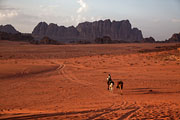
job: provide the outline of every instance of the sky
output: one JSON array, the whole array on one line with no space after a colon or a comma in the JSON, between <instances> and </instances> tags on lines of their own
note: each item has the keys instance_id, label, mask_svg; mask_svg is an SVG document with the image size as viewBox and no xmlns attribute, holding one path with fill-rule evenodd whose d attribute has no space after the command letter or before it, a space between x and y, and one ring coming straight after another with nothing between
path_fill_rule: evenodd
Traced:
<instances>
[{"instance_id":1,"label":"sky","mask_svg":"<svg viewBox=\"0 0 180 120\"><path fill-rule=\"evenodd\" d=\"M171 37L173 33L180 33L180 0L0 0L0 25L12 24L18 31L25 33L31 33L36 25L40 22L54 23L60 26L77 26L79 22L90 21L102 20L109 19L119 21L128 19L132 25L132 27L136 27L142 31L144 37L148 37L152 36L157 40L163 40L167 39Z\"/></svg>"}]
</instances>

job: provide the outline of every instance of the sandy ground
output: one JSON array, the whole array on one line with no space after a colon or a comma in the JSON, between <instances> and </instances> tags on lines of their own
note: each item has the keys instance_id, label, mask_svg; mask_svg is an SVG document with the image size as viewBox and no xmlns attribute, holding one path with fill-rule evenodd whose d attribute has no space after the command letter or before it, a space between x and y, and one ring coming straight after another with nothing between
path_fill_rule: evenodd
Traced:
<instances>
[{"instance_id":1,"label":"sandy ground","mask_svg":"<svg viewBox=\"0 0 180 120\"><path fill-rule=\"evenodd\" d=\"M140 53L139 50L150 49L154 49L158 46L163 46L176 45L174 44L120 44L98 45L31 45L27 43L19 42L0 41L0 120L12 120L35 119L50 120L54 119L79 120L89 119L104 120L142 119L171 120L180 120L180 51L177 49L167 51ZM107 82L106 77L110 73L115 84L121 79L124 83L123 95L122 96L115 85L112 93L107 90Z\"/></svg>"}]
</instances>

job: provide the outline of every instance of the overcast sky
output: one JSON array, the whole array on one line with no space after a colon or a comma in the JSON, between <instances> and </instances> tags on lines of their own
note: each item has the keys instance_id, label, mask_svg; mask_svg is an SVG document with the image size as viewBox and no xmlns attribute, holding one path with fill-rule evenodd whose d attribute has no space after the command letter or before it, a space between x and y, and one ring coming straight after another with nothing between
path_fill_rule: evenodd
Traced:
<instances>
[{"instance_id":1,"label":"overcast sky","mask_svg":"<svg viewBox=\"0 0 180 120\"><path fill-rule=\"evenodd\" d=\"M59 25L69 26L73 25L76 26L79 22L101 20L108 19L120 21L121 20L129 19L133 27L136 27L143 31L143 36L146 37L153 36L157 40L164 40L169 38L174 33L180 32L180 0L0 0L0 24L4 25L7 24L12 24L18 31L23 32L32 32L33 29L39 22L44 21L48 23L55 23Z\"/></svg>"}]
</instances>

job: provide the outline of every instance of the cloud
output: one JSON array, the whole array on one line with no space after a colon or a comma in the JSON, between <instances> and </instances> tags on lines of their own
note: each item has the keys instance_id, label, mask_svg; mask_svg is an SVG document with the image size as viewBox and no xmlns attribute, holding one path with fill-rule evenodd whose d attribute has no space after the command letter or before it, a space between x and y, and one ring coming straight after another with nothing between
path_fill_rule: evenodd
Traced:
<instances>
[{"instance_id":1,"label":"cloud","mask_svg":"<svg viewBox=\"0 0 180 120\"><path fill-rule=\"evenodd\" d=\"M18 15L11 17L3 17L3 20L0 16L0 23L3 25L10 24L14 26L17 30L24 33L28 33L32 32L33 29L35 25L37 25L38 22L42 20L39 18L39 17L31 15L31 14L24 13L20 11L19 10Z\"/></svg>"},{"instance_id":2,"label":"cloud","mask_svg":"<svg viewBox=\"0 0 180 120\"><path fill-rule=\"evenodd\" d=\"M180 23L180 19L174 18L171 20L173 23Z\"/></svg>"},{"instance_id":3,"label":"cloud","mask_svg":"<svg viewBox=\"0 0 180 120\"><path fill-rule=\"evenodd\" d=\"M96 17L92 17L91 16L90 21L93 21L91 22L101 20L104 18L101 16L97 16Z\"/></svg>"},{"instance_id":4,"label":"cloud","mask_svg":"<svg viewBox=\"0 0 180 120\"><path fill-rule=\"evenodd\" d=\"M80 13L88 9L86 8L88 7L86 3L85 4L84 0L79 0L77 1L80 5L80 7L77 11L77 13Z\"/></svg>"},{"instance_id":5,"label":"cloud","mask_svg":"<svg viewBox=\"0 0 180 120\"><path fill-rule=\"evenodd\" d=\"M0 6L1 6L4 0L0 0Z\"/></svg>"},{"instance_id":6,"label":"cloud","mask_svg":"<svg viewBox=\"0 0 180 120\"><path fill-rule=\"evenodd\" d=\"M0 6L0 11L4 11L11 10L18 10L15 8L13 8L5 6Z\"/></svg>"},{"instance_id":7,"label":"cloud","mask_svg":"<svg viewBox=\"0 0 180 120\"><path fill-rule=\"evenodd\" d=\"M54 10L60 6L57 5L40 5L40 8L44 11L45 11L52 10L50 11Z\"/></svg>"},{"instance_id":8,"label":"cloud","mask_svg":"<svg viewBox=\"0 0 180 120\"><path fill-rule=\"evenodd\" d=\"M83 21L86 21L88 19L86 17L79 15L75 18L76 20L75 19L76 23L77 24Z\"/></svg>"},{"instance_id":9,"label":"cloud","mask_svg":"<svg viewBox=\"0 0 180 120\"><path fill-rule=\"evenodd\" d=\"M0 11L0 20L8 18L10 18L14 17L18 15L18 10L14 8L10 8L1 6Z\"/></svg>"},{"instance_id":10,"label":"cloud","mask_svg":"<svg viewBox=\"0 0 180 120\"><path fill-rule=\"evenodd\" d=\"M13 17L18 15L19 14L15 11L11 11L4 13L0 12L0 19L4 18L8 18Z\"/></svg>"},{"instance_id":11,"label":"cloud","mask_svg":"<svg viewBox=\"0 0 180 120\"><path fill-rule=\"evenodd\" d=\"M70 16L70 19L69 16L67 21L69 22L66 22L70 25L72 25L77 26L79 23L84 22L86 21L91 22L97 21L103 19L103 17L99 16L87 16L78 15L74 16Z\"/></svg>"},{"instance_id":12,"label":"cloud","mask_svg":"<svg viewBox=\"0 0 180 120\"><path fill-rule=\"evenodd\" d=\"M153 19L152 21L155 23L159 23L161 21L158 19Z\"/></svg>"},{"instance_id":13,"label":"cloud","mask_svg":"<svg viewBox=\"0 0 180 120\"><path fill-rule=\"evenodd\" d=\"M0 0L0 21L5 20L9 18L11 18L17 16L18 16L18 9L8 6L5 4L5 0Z\"/></svg>"},{"instance_id":14,"label":"cloud","mask_svg":"<svg viewBox=\"0 0 180 120\"><path fill-rule=\"evenodd\" d=\"M57 12L59 7L58 5L40 5L40 11L38 15L38 16L42 17L49 16L47 17L57 16Z\"/></svg>"}]
</instances>

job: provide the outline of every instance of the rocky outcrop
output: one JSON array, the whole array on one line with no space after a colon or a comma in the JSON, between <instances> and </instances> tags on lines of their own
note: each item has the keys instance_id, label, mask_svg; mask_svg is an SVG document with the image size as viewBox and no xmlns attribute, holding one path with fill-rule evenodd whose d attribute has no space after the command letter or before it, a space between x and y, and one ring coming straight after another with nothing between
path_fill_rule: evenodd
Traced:
<instances>
[{"instance_id":1,"label":"rocky outcrop","mask_svg":"<svg viewBox=\"0 0 180 120\"><path fill-rule=\"evenodd\" d=\"M40 41L39 43L42 44L55 44L53 45L61 44L55 40L53 40L48 37L43 37Z\"/></svg>"},{"instance_id":2,"label":"rocky outcrop","mask_svg":"<svg viewBox=\"0 0 180 120\"><path fill-rule=\"evenodd\" d=\"M180 33L176 33L172 35L173 36L164 42L180 42Z\"/></svg>"},{"instance_id":3,"label":"rocky outcrop","mask_svg":"<svg viewBox=\"0 0 180 120\"><path fill-rule=\"evenodd\" d=\"M152 37L148 37L150 38L144 38L142 42L147 43L155 43L156 42L154 38Z\"/></svg>"},{"instance_id":4,"label":"rocky outcrop","mask_svg":"<svg viewBox=\"0 0 180 120\"><path fill-rule=\"evenodd\" d=\"M143 39L142 32L136 28L131 28L131 24L130 24L129 20L117 21L112 21L112 22L108 19L109 20L101 21L103 20L92 22L87 22L81 23L76 27L80 34L79 37L79 39L93 40L99 37L108 36L113 40L126 41L130 41L132 42L137 41L141 41Z\"/></svg>"},{"instance_id":5,"label":"rocky outcrop","mask_svg":"<svg viewBox=\"0 0 180 120\"><path fill-rule=\"evenodd\" d=\"M33 37L40 40L41 39L45 36L46 36L52 39L63 42L70 42L72 43L80 41L88 41L95 42L93 41L97 38L102 38L103 36L107 36L111 38L112 40L127 41L129 42L140 41L143 39L142 33L139 29L135 28L132 28L130 23L129 20L116 21L112 21L112 23L109 19L103 21L103 20L92 22L85 22L78 24L78 26L76 28L72 26L70 27L59 26L55 24L52 23L48 25L48 24L44 22L40 22L34 29L32 33Z\"/></svg>"},{"instance_id":6,"label":"rocky outcrop","mask_svg":"<svg viewBox=\"0 0 180 120\"><path fill-rule=\"evenodd\" d=\"M0 32L4 32L14 34L20 33L11 25L10 24L3 26L4 25L0 25Z\"/></svg>"},{"instance_id":7,"label":"rocky outcrop","mask_svg":"<svg viewBox=\"0 0 180 120\"><path fill-rule=\"evenodd\" d=\"M72 26L70 27L59 26L56 24L51 23L51 24L48 25L48 24L44 22L40 22L34 29L32 33L33 37L36 39L41 39L46 36L54 40L60 41L63 42L69 42L75 40L77 40L77 38L79 34L79 33L76 29L76 28Z\"/></svg>"},{"instance_id":8,"label":"rocky outcrop","mask_svg":"<svg viewBox=\"0 0 180 120\"><path fill-rule=\"evenodd\" d=\"M4 32L0 32L0 40L4 40L15 41L21 41L30 42L30 43L34 41L34 40L31 34L25 34L19 33L15 34Z\"/></svg>"},{"instance_id":9,"label":"rocky outcrop","mask_svg":"<svg viewBox=\"0 0 180 120\"><path fill-rule=\"evenodd\" d=\"M95 43L102 44L109 43L107 44L112 43L112 41L110 37L106 36L105 36L101 38L100 37L95 39Z\"/></svg>"},{"instance_id":10,"label":"rocky outcrop","mask_svg":"<svg viewBox=\"0 0 180 120\"><path fill-rule=\"evenodd\" d=\"M46 30L48 26L48 24L44 22L40 22L34 29L32 33L35 37L36 36L45 35L46 34Z\"/></svg>"},{"instance_id":11,"label":"rocky outcrop","mask_svg":"<svg viewBox=\"0 0 180 120\"><path fill-rule=\"evenodd\" d=\"M15 41L20 41L31 42L29 43L34 42L34 37L33 39L32 34L24 34L17 31L12 25L9 24L4 26L2 25L0 25L0 40L4 40Z\"/></svg>"}]
</instances>

